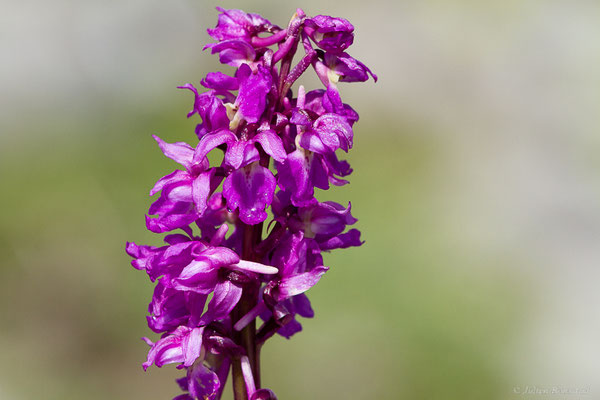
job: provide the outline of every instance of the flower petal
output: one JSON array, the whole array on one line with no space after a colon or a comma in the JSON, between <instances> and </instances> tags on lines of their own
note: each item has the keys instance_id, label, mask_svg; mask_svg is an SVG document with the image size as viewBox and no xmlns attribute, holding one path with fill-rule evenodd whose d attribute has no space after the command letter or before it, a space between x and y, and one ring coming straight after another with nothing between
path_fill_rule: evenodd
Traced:
<instances>
[{"instance_id":1,"label":"flower petal","mask_svg":"<svg viewBox=\"0 0 600 400\"><path fill-rule=\"evenodd\" d=\"M290 299L293 305L293 311L299 315L305 318L314 318L314 312L311 306L311 304L306 294L302 293L301 294L294 296Z\"/></svg>"},{"instance_id":2,"label":"flower petal","mask_svg":"<svg viewBox=\"0 0 600 400\"><path fill-rule=\"evenodd\" d=\"M253 139L254 142L258 142L266 153L272 157L275 161L279 162L283 162L286 157L286 153L284 149L282 140L274 131L270 130L266 130L258 133Z\"/></svg>"},{"instance_id":3,"label":"flower petal","mask_svg":"<svg viewBox=\"0 0 600 400\"><path fill-rule=\"evenodd\" d=\"M284 277L280 282L278 286L277 297L278 301L297 295L306 291L316 284L324 273L328 270L328 267L320 266L312 269L311 271L288 277Z\"/></svg>"},{"instance_id":4,"label":"flower petal","mask_svg":"<svg viewBox=\"0 0 600 400\"><path fill-rule=\"evenodd\" d=\"M227 143L233 141L237 141L237 138L234 133L226 129L222 129L218 131L213 133L207 134L201 139L197 146L195 150L194 158L195 162L199 162L203 160L209 152L218 146L222 144Z\"/></svg>"},{"instance_id":5,"label":"flower petal","mask_svg":"<svg viewBox=\"0 0 600 400\"><path fill-rule=\"evenodd\" d=\"M159 179L150 192L150 197L157 193L161 191L164 187L178 182L189 183L191 178L189 173L180 170L176 170L171 173Z\"/></svg>"},{"instance_id":6,"label":"flower petal","mask_svg":"<svg viewBox=\"0 0 600 400\"><path fill-rule=\"evenodd\" d=\"M184 337L182 342L183 358L183 362L184 366L188 367L192 365L200 355L201 351L202 343L202 338L204 327L199 327L193 329Z\"/></svg>"},{"instance_id":7,"label":"flower petal","mask_svg":"<svg viewBox=\"0 0 600 400\"><path fill-rule=\"evenodd\" d=\"M214 295L208 305L207 310L200 320L200 324L207 324L214 321L226 318L236 305L240 299L242 294L242 289L231 282L227 280L222 282L217 283L214 289Z\"/></svg>"},{"instance_id":8,"label":"flower petal","mask_svg":"<svg viewBox=\"0 0 600 400\"><path fill-rule=\"evenodd\" d=\"M202 215L205 211L207 207L207 200L210 194L210 183L211 179L214 174L214 170L212 168L210 171L199 174L197 178L193 180L192 187L192 198L196 208L197 215Z\"/></svg>"},{"instance_id":9,"label":"flower petal","mask_svg":"<svg viewBox=\"0 0 600 400\"><path fill-rule=\"evenodd\" d=\"M260 156L253 143L249 141L231 141L228 145L227 151L224 158L224 164L233 168L234 169L239 169L240 167L259 160Z\"/></svg>"},{"instance_id":10,"label":"flower petal","mask_svg":"<svg viewBox=\"0 0 600 400\"><path fill-rule=\"evenodd\" d=\"M341 52L348 48L353 42L354 37L353 33L354 29L353 25L345 19L322 15L317 15L312 18L305 20L306 30L310 38L321 48L326 51L337 53Z\"/></svg>"},{"instance_id":11,"label":"flower petal","mask_svg":"<svg viewBox=\"0 0 600 400\"><path fill-rule=\"evenodd\" d=\"M267 214L264 209L272 202L276 183L274 176L267 168L260 166L256 162L233 172L228 176L224 183L224 197L226 198L228 208L233 211L239 207L239 215L241 220L247 224L253 225L263 221L267 218Z\"/></svg>"},{"instance_id":12,"label":"flower petal","mask_svg":"<svg viewBox=\"0 0 600 400\"><path fill-rule=\"evenodd\" d=\"M216 373L202 364L199 363L188 369L188 375L187 379L188 383L188 391L192 399L215 400L221 386L219 378Z\"/></svg>"},{"instance_id":13,"label":"flower petal","mask_svg":"<svg viewBox=\"0 0 600 400\"><path fill-rule=\"evenodd\" d=\"M336 114L329 113L323 115L316 120L313 125L313 128L318 134L323 143L330 149L334 151L339 148L347 152L353 146L353 134L352 129L344 117Z\"/></svg>"},{"instance_id":14,"label":"flower petal","mask_svg":"<svg viewBox=\"0 0 600 400\"><path fill-rule=\"evenodd\" d=\"M221 72L209 72L206 76L200 83L207 88L221 90L237 90L239 85L236 78L232 77Z\"/></svg>"},{"instance_id":15,"label":"flower petal","mask_svg":"<svg viewBox=\"0 0 600 400\"><path fill-rule=\"evenodd\" d=\"M183 142L167 143L155 135L151 136L157 141L160 148L165 155L180 164L184 166L187 170L191 170L193 162L193 158L194 152L193 148L188 144Z\"/></svg>"},{"instance_id":16,"label":"flower petal","mask_svg":"<svg viewBox=\"0 0 600 400\"><path fill-rule=\"evenodd\" d=\"M235 103L244 119L250 123L257 123L264 110L266 103L266 97L271 88L272 82L272 78L269 70L261 65L258 66L256 73L253 73L248 64L242 64L238 70L236 76L240 83L239 93Z\"/></svg>"},{"instance_id":17,"label":"flower petal","mask_svg":"<svg viewBox=\"0 0 600 400\"><path fill-rule=\"evenodd\" d=\"M255 61L256 53L253 47L245 41L237 39L230 39L217 43L205 45L204 49L211 48L211 54L219 53L219 59L221 63L237 67L246 63Z\"/></svg>"},{"instance_id":18,"label":"flower petal","mask_svg":"<svg viewBox=\"0 0 600 400\"><path fill-rule=\"evenodd\" d=\"M334 237L323 242L319 242L319 246L321 250L325 251L339 248L343 248L354 247L362 245L364 242L360 240L360 232L356 229L352 229L347 232Z\"/></svg>"}]
</instances>

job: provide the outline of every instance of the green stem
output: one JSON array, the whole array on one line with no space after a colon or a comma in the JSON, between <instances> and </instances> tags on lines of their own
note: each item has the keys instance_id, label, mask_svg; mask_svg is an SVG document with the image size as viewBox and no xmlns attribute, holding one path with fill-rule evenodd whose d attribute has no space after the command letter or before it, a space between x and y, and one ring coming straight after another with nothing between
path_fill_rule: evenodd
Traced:
<instances>
[{"instance_id":1,"label":"green stem","mask_svg":"<svg viewBox=\"0 0 600 400\"><path fill-rule=\"evenodd\" d=\"M245 350L250 362L256 387L260 388L260 375L259 360L256 342L256 326L254 320L239 332L234 332L234 338L235 342L242 346ZM232 318L234 323L253 308L257 303L259 286L255 284L250 284L244 288L242 297L232 312ZM255 225L245 225L242 253L242 259L250 261L255 261L254 247L261 241L262 229L262 223ZM234 397L235 400L247 400L248 396L242 371L240 359L234 360L232 368Z\"/></svg>"}]
</instances>

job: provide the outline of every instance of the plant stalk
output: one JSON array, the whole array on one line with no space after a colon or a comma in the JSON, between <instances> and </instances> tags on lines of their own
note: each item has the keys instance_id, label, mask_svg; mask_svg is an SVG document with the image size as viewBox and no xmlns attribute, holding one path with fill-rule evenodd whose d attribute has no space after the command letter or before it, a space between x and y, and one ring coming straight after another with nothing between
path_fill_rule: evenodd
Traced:
<instances>
[{"instance_id":1,"label":"plant stalk","mask_svg":"<svg viewBox=\"0 0 600 400\"><path fill-rule=\"evenodd\" d=\"M244 348L249 359L253 375L255 387L260 388L260 366L256 340L256 325L254 320L239 332L233 331L234 341ZM262 232L262 223L255 225L245 225L242 249L242 259L250 261L255 261L256 256L254 250L257 245L261 240ZM258 303L258 298L259 284L251 283L243 291L242 297L232 312L232 322L234 323L253 308ZM234 398L236 400L248 400L248 395L241 367L241 363L239 359L234 361L232 367Z\"/></svg>"}]
</instances>

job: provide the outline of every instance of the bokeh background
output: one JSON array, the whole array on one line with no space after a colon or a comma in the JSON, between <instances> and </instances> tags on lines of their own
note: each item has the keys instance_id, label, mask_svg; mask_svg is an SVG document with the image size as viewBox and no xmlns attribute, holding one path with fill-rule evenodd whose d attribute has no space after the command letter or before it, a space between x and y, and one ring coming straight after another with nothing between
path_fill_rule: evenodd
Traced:
<instances>
[{"instance_id":1,"label":"bokeh background","mask_svg":"<svg viewBox=\"0 0 600 400\"><path fill-rule=\"evenodd\" d=\"M580 388L588 393L568 399L598 399L600 368L600 245L600 3L596 1L386 1L302 2L155 0L93 1L2 0L0 18L0 399L167 399L177 394L174 366L142 372L147 346L138 338L149 334L144 314L153 289L144 274L131 268L124 250L125 240L158 244L159 238L145 232L143 214L151 202L146 193L156 180L176 166L162 155L149 135L156 133L168 141L192 140L195 123L184 116L191 107L192 95L174 88L186 82L196 83L208 72L219 68L213 57L200 49L209 39L204 29L216 25L216 5L256 12L283 26L298 5L311 16L319 13L347 17L356 27L356 41L350 52L377 72L380 82L342 86L342 96L362 114L355 131L355 147L349 156L355 171L348 186L334 189L321 198L351 203L367 244L326 256L332 271L309 293L317 314L293 340L273 339L263 350L263 380L282 399L381 399L442 400L550 398L515 394L528 386Z\"/></svg>"}]
</instances>

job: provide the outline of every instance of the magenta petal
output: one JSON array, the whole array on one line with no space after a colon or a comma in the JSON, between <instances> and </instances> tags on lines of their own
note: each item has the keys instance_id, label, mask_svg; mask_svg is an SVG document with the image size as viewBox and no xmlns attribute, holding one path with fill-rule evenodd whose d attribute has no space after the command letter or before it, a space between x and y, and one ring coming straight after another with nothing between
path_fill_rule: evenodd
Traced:
<instances>
[{"instance_id":1,"label":"magenta petal","mask_svg":"<svg viewBox=\"0 0 600 400\"><path fill-rule=\"evenodd\" d=\"M192 166L193 160L194 151L192 147L188 144L183 142L169 143L165 142L156 135L152 135L155 140L157 141L160 148L165 155L175 161L182 165L187 169L190 170Z\"/></svg>"},{"instance_id":2,"label":"magenta petal","mask_svg":"<svg viewBox=\"0 0 600 400\"><path fill-rule=\"evenodd\" d=\"M354 37L353 32L354 28L350 22L345 19L322 15L318 15L309 19L305 22L307 34L313 39L318 46L326 51L338 53L343 51L349 47L353 42Z\"/></svg>"},{"instance_id":3,"label":"magenta petal","mask_svg":"<svg viewBox=\"0 0 600 400\"><path fill-rule=\"evenodd\" d=\"M278 183L281 188L291 194L291 200L294 206L300 207L307 206L315 203L312 176L309 164L311 162L310 157L306 156L301 150L297 150L288 154L284 162L276 165L278 172Z\"/></svg>"},{"instance_id":4,"label":"magenta petal","mask_svg":"<svg viewBox=\"0 0 600 400\"><path fill-rule=\"evenodd\" d=\"M174 363L183 362L183 352L181 344L182 342L182 337L176 334L172 334L162 338L152 345L147 357L147 361L143 363L143 367L145 370L154 363L158 368L169 363Z\"/></svg>"},{"instance_id":5,"label":"magenta petal","mask_svg":"<svg viewBox=\"0 0 600 400\"><path fill-rule=\"evenodd\" d=\"M300 125L306 127L312 125L312 121L308 114L307 114L305 110L299 109L292 109L292 114L290 119L290 123L297 125Z\"/></svg>"},{"instance_id":6,"label":"magenta petal","mask_svg":"<svg viewBox=\"0 0 600 400\"><path fill-rule=\"evenodd\" d=\"M260 155L258 151L254 145L250 145L245 147L245 152L244 150L241 166L246 166L251 163L256 162L260 160Z\"/></svg>"},{"instance_id":7,"label":"magenta petal","mask_svg":"<svg viewBox=\"0 0 600 400\"><path fill-rule=\"evenodd\" d=\"M295 334L301 331L302 331L302 326L297 320L293 319L287 323L280 328L278 329L277 333L282 336L288 339L289 339Z\"/></svg>"},{"instance_id":8,"label":"magenta petal","mask_svg":"<svg viewBox=\"0 0 600 400\"><path fill-rule=\"evenodd\" d=\"M187 378L188 386L188 391L193 399L213 400L217 398L217 395L221 386L221 383L216 373L202 364L198 364L189 369Z\"/></svg>"},{"instance_id":9,"label":"magenta petal","mask_svg":"<svg viewBox=\"0 0 600 400\"><path fill-rule=\"evenodd\" d=\"M247 13L241 10L233 9L227 10L217 6L217 10L221 12L218 18L218 23L216 28L206 30L210 36L217 40L224 40L233 38L250 39L250 35L265 31L273 26L268 20L257 14L251 13Z\"/></svg>"},{"instance_id":10,"label":"magenta petal","mask_svg":"<svg viewBox=\"0 0 600 400\"><path fill-rule=\"evenodd\" d=\"M328 84L325 95L323 99L323 103L324 107L336 113L340 113L340 114L344 112L344 106L342 102L341 97L338 90L336 85Z\"/></svg>"},{"instance_id":11,"label":"magenta petal","mask_svg":"<svg viewBox=\"0 0 600 400\"><path fill-rule=\"evenodd\" d=\"M328 267L320 266L311 270L311 271L288 277L282 279L278 287L278 300L280 301L293 296L297 295L306 291L316 284L324 273L328 270Z\"/></svg>"},{"instance_id":12,"label":"magenta petal","mask_svg":"<svg viewBox=\"0 0 600 400\"><path fill-rule=\"evenodd\" d=\"M199 108L199 101L200 101L198 92L197 90L192 84L186 83L185 85L179 86L176 88L183 89L187 89L191 91L194 95L194 106L193 108L187 115L188 118L198 112Z\"/></svg>"},{"instance_id":13,"label":"magenta petal","mask_svg":"<svg viewBox=\"0 0 600 400\"><path fill-rule=\"evenodd\" d=\"M209 303L206 312L200 320L200 324L207 324L213 321L226 318L238 302L242 294L242 289L231 282L227 280L216 284L213 297Z\"/></svg>"},{"instance_id":14,"label":"magenta petal","mask_svg":"<svg viewBox=\"0 0 600 400\"><path fill-rule=\"evenodd\" d=\"M216 132L207 134L202 137L195 150L194 159L197 163L203 160L209 152L221 144L226 143L233 141L237 141L237 138L234 133L226 129L223 129Z\"/></svg>"},{"instance_id":15,"label":"magenta petal","mask_svg":"<svg viewBox=\"0 0 600 400\"><path fill-rule=\"evenodd\" d=\"M233 168L234 169L240 168L244 158L244 152L246 148L249 143L246 141L233 141L228 144L227 151L224 158L224 164Z\"/></svg>"},{"instance_id":16,"label":"magenta petal","mask_svg":"<svg viewBox=\"0 0 600 400\"><path fill-rule=\"evenodd\" d=\"M147 217L147 228L158 233L184 227L198 218L198 216L192 204L192 186L193 176L189 173L185 171L179 171L160 179L150 193L154 194L157 190L161 190L161 196L149 207L149 214L158 216L154 218Z\"/></svg>"},{"instance_id":17,"label":"magenta petal","mask_svg":"<svg viewBox=\"0 0 600 400\"><path fill-rule=\"evenodd\" d=\"M226 129L230 124L226 109L221 98L217 97L217 92L214 90L210 90L197 96L192 113L198 113L203 122L196 127L196 133L199 139L200 139L209 133L221 129ZM225 102L233 101L233 96L226 91L220 91L225 97Z\"/></svg>"},{"instance_id":18,"label":"magenta petal","mask_svg":"<svg viewBox=\"0 0 600 400\"><path fill-rule=\"evenodd\" d=\"M325 53L324 60L328 67L341 77L338 80L346 82L363 82L368 80L370 74L376 83L378 77L363 63L344 52L340 54Z\"/></svg>"},{"instance_id":19,"label":"magenta petal","mask_svg":"<svg viewBox=\"0 0 600 400\"><path fill-rule=\"evenodd\" d=\"M135 268L139 270L145 270L150 275L154 276L153 271L155 267L155 262L156 256L160 253L161 249L153 246L139 245L132 242L128 242L126 247L126 251L133 259L130 264Z\"/></svg>"},{"instance_id":20,"label":"magenta petal","mask_svg":"<svg viewBox=\"0 0 600 400\"><path fill-rule=\"evenodd\" d=\"M260 159L260 155L252 141L239 140L241 141L232 141L228 143L228 147L224 159L224 165L231 167L234 169L238 169Z\"/></svg>"},{"instance_id":21,"label":"magenta petal","mask_svg":"<svg viewBox=\"0 0 600 400\"><path fill-rule=\"evenodd\" d=\"M188 184L183 185L174 185L169 188L169 190L163 190L163 194L165 194L168 200L175 202L179 202L192 203L192 186Z\"/></svg>"},{"instance_id":22,"label":"magenta petal","mask_svg":"<svg viewBox=\"0 0 600 400\"><path fill-rule=\"evenodd\" d=\"M236 78L227 75L221 72L210 72L203 80L202 78L201 84L206 87L211 89L224 90L238 90L238 83Z\"/></svg>"},{"instance_id":23,"label":"magenta petal","mask_svg":"<svg viewBox=\"0 0 600 400\"><path fill-rule=\"evenodd\" d=\"M250 123L257 123L265 108L267 95L271 89L272 79L270 71L266 68L260 65L254 74L247 64L242 64L238 70L237 77L240 83L239 93L235 103L244 119Z\"/></svg>"},{"instance_id":24,"label":"magenta petal","mask_svg":"<svg viewBox=\"0 0 600 400\"><path fill-rule=\"evenodd\" d=\"M347 208L337 203L328 201L329 202L320 203L312 207L304 208L300 208L298 216L304 223L307 229L314 234L326 235L330 237L337 235L343 232L347 225L352 225L358 221L351 214L351 208L350 203Z\"/></svg>"},{"instance_id":25,"label":"magenta petal","mask_svg":"<svg viewBox=\"0 0 600 400\"><path fill-rule=\"evenodd\" d=\"M362 245L363 243L360 238L360 232L356 229L352 229L347 232L339 235L320 243L319 244L320 249L325 251L334 249L343 248L354 247Z\"/></svg>"},{"instance_id":26,"label":"magenta petal","mask_svg":"<svg viewBox=\"0 0 600 400\"><path fill-rule=\"evenodd\" d=\"M301 257L301 252L303 241L303 232L299 232L292 235L291 234L284 240L282 240L273 253L272 260L273 265L278 266L284 276L286 276L292 273L299 262Z\"/></svg>"},{"instance_id":27,"label":"magenta petal","mask_svg":"<svg viewBox=\"0 0 600 400\"><path fill-rule=\"evenodd\" d=\"M202 256L210 260L210 261L215 268L223 267L238 263L240 260L239 256L232 250L229 248L220 246L218 247L211 247L207 249L202 252Z\"/></svg>"},{"instance_id":28,"label":"magenta petal","mask_svg":"<svg viewBox=\"0 0 600 400\"><path fill-rule=\"evenodd\" d=\"M150 196L152 196L160 191L165 187L172 184L178 183L189 184L190 180L190 174L185 171L175 170L175 171L159 179L150 192Z\"/></svg>"},{"instance_id":29,"label":"magenta petal","mask_svg":"<svg viewBox=\"0 0 600 400\"><path fill-rule=\"evenodd\" d=\"M190 291L202 294L208 294L213 291L219 279L219 268L235 264L240 260L236 253L231 249L224 247L210 247L198 252L191 252L194 260L185 264L183 260L178 263L186 266L180 272L176 271L171 275L179 273L172 281L172 284L175 289L185 291Z\"/></svg>"},{"instance_id":30,"label":"magenta petal","mask_svg":"<svg viewBox=\"0 0 600 400\"><path fill-rule=\"evenodd\" d=\"M263 131L257 134L253 139L254 142L258 142L266 153L272 157L275 161L280 162L284 162L286 155L281 138L274 132L270 130L266 130L268 131Z\"/></svg>"},{"instance_id":31,"label":"magenta petal","mask_svg":"<svg viewBox=\"0 0 600 400\"><path fill-rule=\"evenodd\" d=\"M175 234L171 234L167 235L164 237L164 241L169 244L172 245L183 243L186 243L190 241L190 237L183 234L177 233Z\"/></svg>"},{"instance_id":32,"label":"magenta petal","mask_svg":"<svg viewBox=\"0 0 600 400\"><path fill-rule=\"evenodd\" d=\"M219 58L221 63L230 65L234 67L238 67L244 63L255 61L256 53L253 47L245 41L236 39L230 39L221 42L205 46L205 49L210 48L212 54L219 53Z\"/></svg>"},{"instance_id":33,"label":"magenta petal","mask_svg":"<svg viewBox=\"0 0 600 400\"><path fill-rule=\"evenodd\" d=\"M167 247L162 254L161 261L166 264L170 264L179 263L185 260L189 260L191 250L198 245L203 245L199 242L196 242L187 240L189 241L174 244Z\"/></svg>"},{"instance_id":34,"label":"magenta petal","mask_svg":"<svg viewBox=\"0 0 600 400\"><path fill-rule=\"evenodd\" d=\"M311 304L307 296L303 293L293 297L290 299L292 302L294 307L294 311L299 315L305 318L314 318L314 312L311 306Z\"/></svg>"},{"instance_id":35,"label":"magenta petal","mask_svg":"<svg viewBox=\"0 0 600 400\"><path fill-rule=\"evenodd\" d=\"M324 154L333 151L329 147L324 144L320 137L316 132L310 130L303 133L300 138L299 143L301 147L310 151L315 152L320 154Z\"/></svg>"},{"instance_id":36,"label":"magenta petal","mask_svg":"<svg viewBox=\"0 0 600 400\"><path fill-rule=\"evenodd\" d=\"M195 260L190 263L182 269L178 279L181 280L189 280L194 277L201 275L212 274L215 269L211 262L207 259L203 259L201 260Z\"/></svg>"},{"instance_id":37,"label":"magenta petal","mask_svg":"<svg viewBox=\"0 0 600 400\"><path fill-rule=\"evenodd\" d=\"M184 366L188 367L191 366L200 355L201 351L202 341L202 335L205 327L201 327L192 329L187 336L185 336L182 342L183 358L184 358L183 362Z\"/></svg>"},{"instance_id":38,"label":"magenta petal","mask_svg":"<svg viewBox=\"0 0 600 400\"><path fill-rule=\"evenodd\" d=\"M227 224L223 223L217 230L214 234L212 238L210 240L210 245L215 246L217 246L221 244L225 238L225 236L228 232L229 228Z\"/></svg>"},{"instance_id":39,"label":"magenta petal","mask_svg":"<svg viewBox=\"0 0 600 400\"><path fill-rule=\"evenodd\" d=\"M333 151L339 148L347 152L349 148L352 148L353 142L353 134L352 129L344 117L336 114L325 114L318 118L313 124L313 128L318 134L324 144Z\"/></svg>"},{"instance_id":40,"label":"magenta petal","mask_svg":"<svg viewBox=\"0 0 600 400\"><path fill-rule=\"evenodd\" d=\"M149 305L149 316L147 316L148 325L153 331L158 333L174 329L178 326L187 322L189 316L184 293L167 287L162 283L167 281L163 278L158 283L154 291L152 301Z\"/></svg>"},{"instance_id":41,"label":"magenta petal","mask_svg":"<svg viewBox=\"0 0 600 400\"><path fill-rule=\"evenodd\" d=\"M211 169L210 171L202 173L193 181L192 186L192 198L196 208L198 215L202 215L207 207L207 200L210 194L210 181L213 174L214 170Z\"/></svg>"},{"instance_id":42,"label":"magenta petal","mask_svg":"<svg viewBox=\"0 0 600 400\"><path fill-rule=\"evenodd\" d=\"M233 172L228 176L224 183L224 196L227 202L228 208L233 211L239 207L239 215L241 220L247 224L253 225L263 221L268 217L264 207L269 206L272 201L276 183L274 176L268 169L254 163Z\"/></svg>"}]
</instances>

